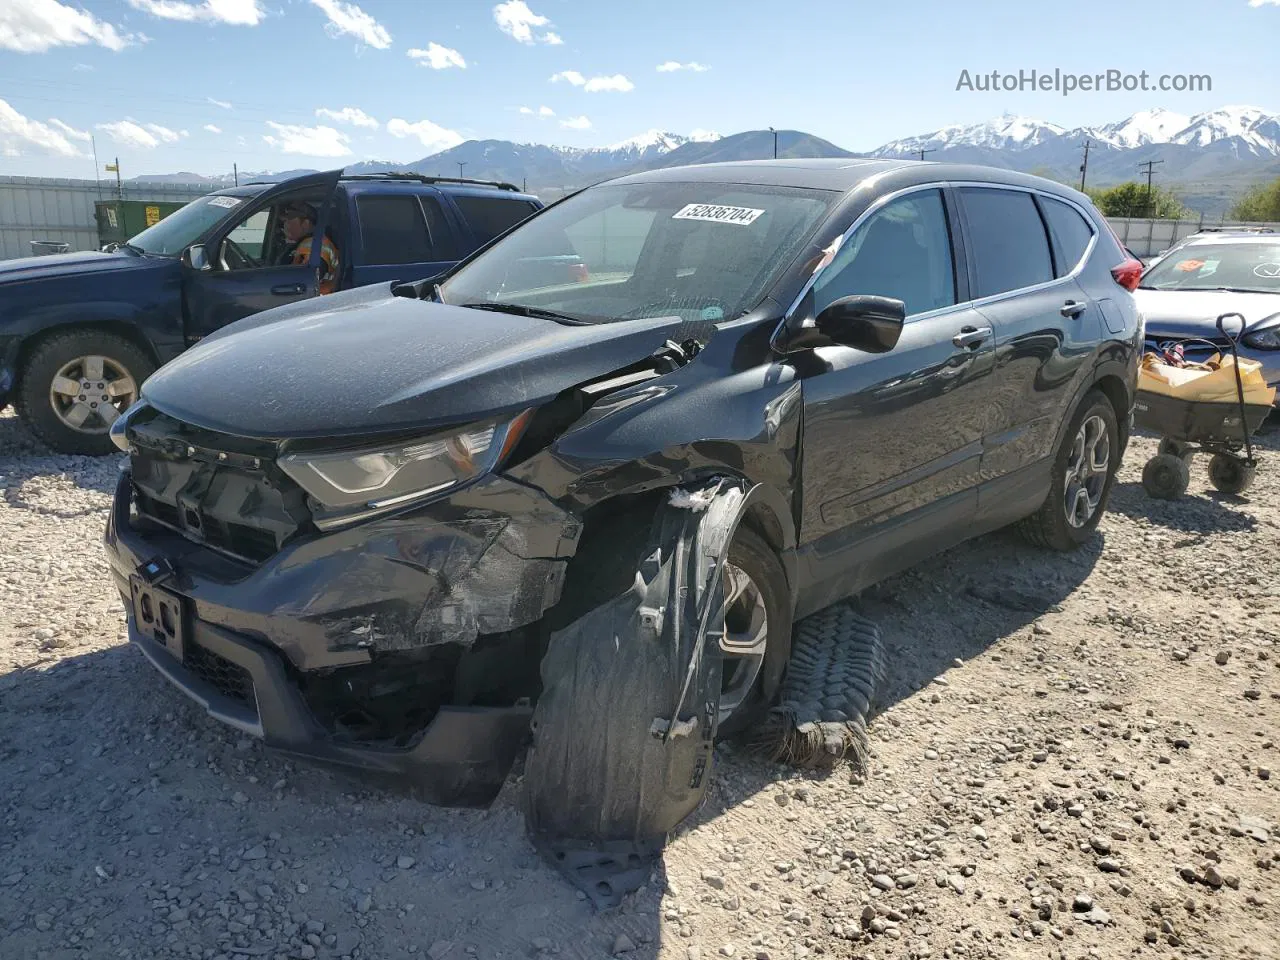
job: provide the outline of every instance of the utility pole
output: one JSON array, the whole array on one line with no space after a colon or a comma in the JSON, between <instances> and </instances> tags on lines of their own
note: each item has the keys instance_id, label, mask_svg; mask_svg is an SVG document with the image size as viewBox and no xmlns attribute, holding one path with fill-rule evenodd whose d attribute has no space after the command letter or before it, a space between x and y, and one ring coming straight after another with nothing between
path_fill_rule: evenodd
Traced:
<instances>
[{"instance_id":1,"label":"utility pole","mask_svg":"<svg viewBox=\"0 0 1280 960\"><path fill-rule=\"evenodd\" d=\"M91 136L91 142L95 167L95 181L97 194L100 201L102 199L100 177L100 171L98 157L96 150L96 138Z\"/></svg>"},{"instance_id":2,"label":"utility pole","mask_svg":"<svg viewBox=\"0 0 1280 960\"><path fill-rule=\"evenodd\" d=\"M123 199L122 185L118 157L116 157L113 164L106 164L105 169L109 172L115 171L117 180L117 199L118 201Z\"/></svg>"},{"instance_id":3,"label":"utility pole","mask_svg":"<svg viewBox=\"0 0 1280 960\"><path fill-rule=\"evenodd\" d=\"M463 169L468 162L462 161L458 161L459 173L459 179L463 179Z\"/></svg>"},{"instance_id":4,"label":"utility pole","mask_svg":"<svg viewBox=\"0 0 1280 960\"><path fill-rule=\"evenodd\" d=\"M233 161L233 175L234 183L238 188L238 165Z\"/></svg>"},{"instance_id":5,"label":"utility pole","mask_svg":"<svg viewBox=\"0 0 1280 960\"><path fill-rule=\"evenodd\" d=\"M1084 193L1086 180L1088 158L1091 142L1087 137L1083 146L1084 151L1082 163L1080 167L1081 176L1080 183L1080 191Z\"/></svg>"},{"instance_id":6,"label":"utility pole","mask_svg":"<svg viewBox=\"0 0 1280 960\"><path fill-rule=\"evenodd\" d=\"M777 131L772 127L768 127L773 136L773 158L777 160L778 154L778 136Z\"/></svg>"},{"instance_id":7,"label":"utility pole","mask_svg":"<svg viewBox=\"0 0 1280 960\"><path fill-rule=\"evenodd\" d=\"M527 193L527 176L522 178L522 192Z\"/></svg>"},{"instance_id":8,"label":"utility pole","mask_svg":"<svg viewBox=\"0 0 1280 960\"><path fill-rule=\"evenodd\" d=\"M918 151L920 160L923 161L927 153L936 152L937 148L922 149L923 148Z\"/></svg>"},{"instance_id":9,"label":"utility pole","mask_svg":"<svg viewBox=\"0 0 1280 960\"><path fill-rule=\"evenodd\" d=\"M1147 178L1147 196L1146 200L1147 214L1148 218L1154 218L1152 181L1154 165L1165 161L1160 160L1148 161L1138 164L1140 171L1144 166Z\"/></svg>"}]
</instances>

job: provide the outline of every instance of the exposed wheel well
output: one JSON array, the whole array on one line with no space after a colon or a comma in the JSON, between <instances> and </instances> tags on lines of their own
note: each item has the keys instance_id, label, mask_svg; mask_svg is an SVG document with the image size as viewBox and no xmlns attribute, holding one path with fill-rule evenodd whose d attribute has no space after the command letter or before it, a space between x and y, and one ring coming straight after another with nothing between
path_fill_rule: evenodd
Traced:
<instances>
[{"instance_id":1,"label":"exposed wheel well","mask_svg":"<svg viewBox=\"0 0 1280 960\"><path fill-rule=\"evenodd\" d=\"M27 360L33 351L50 338L80 331L89 331L113 334L127 340L144 352L156 366L160 367L160 360L153 346L133 325L123 321L103 320L78 323L61 324L38 331L25 338L20 342L15 361L13 388L15 392L21 388L21 379Z\"/></svg>"}]
</instances>

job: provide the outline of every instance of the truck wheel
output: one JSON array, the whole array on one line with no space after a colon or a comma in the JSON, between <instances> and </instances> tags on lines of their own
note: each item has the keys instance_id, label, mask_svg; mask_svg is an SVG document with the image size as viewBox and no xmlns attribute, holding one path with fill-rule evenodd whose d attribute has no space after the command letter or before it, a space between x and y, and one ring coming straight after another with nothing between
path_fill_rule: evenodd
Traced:
<instances>
[{"instance_id":1,"label":"truck wheel","mask_svg":"<svg viewBox=\"0 0 1280 960\"><path fill-rule=\"evenodd\" d=\"M1073 417L1052 465L1050 493L1038 511L1021 522L1020 530L1026 540L1035 545L1062 551L1074 550L1089 539L1101 520L1113 485L1119 459L1119 435L1115 411L1109 399L1098 390L1087 395Z\"/></svg>"},{"instance_id":2,"label":"truck wheel","mask_svg":"<svg viewBox=\"0 0 1280 960\"><path fill-rule=\"evenodd\" d=\"M101 455L117 452L108 435L111 425L125 409L137 399L141 384L156 368L148 356L133 343L117 335L93 330L75 330L50 337L37 345L24 362L15 405L18 413L35 436L54 450L66 454Z\"/></svg>"},{"instance_id":3,"label":"truck wheel","mask_svg":"<svg viewBox=\"0 0 1280 960\"><path fill-rule=\"evenodd\" d=\"M1210 482L1218 491L1230 495L1241 495L1252 485L1256 474L1256 468L1247 464L1240 458L1227 454L1218 453L1211 458L1208 469Z\"/></svg>"},{"instance_id":4,"label":"truck wheel","mask_svg":"<svg viewBox=\"0 0 1280 960\"><path fill-rule=\"evenodd\" d=\"M589 600L590 608L553 634L541 668L543 688L533 717L533 742L525 772L526 822L537 846L597 903L609 904L635 885L624 876L628 871L648 874L647 859L661 850L666 834L699 806L712 776L713 746L719 727L746 722L764 706L780 679L790 638L789 594L781 565L763 540L744 526L736 530L722 575L723 593L713 599L726 609L726 640L717 644L709 633L685 703L694 706L673 717L698 630L694 585L695 552L681 525L691 511L663 510L639 549L617 525L610 524L608 549L595 556L581 550L575 562L596 581L612 581L614 588ZM685 595L675 592L677 565L687 571Z\"/></svg>"}]
</instances>

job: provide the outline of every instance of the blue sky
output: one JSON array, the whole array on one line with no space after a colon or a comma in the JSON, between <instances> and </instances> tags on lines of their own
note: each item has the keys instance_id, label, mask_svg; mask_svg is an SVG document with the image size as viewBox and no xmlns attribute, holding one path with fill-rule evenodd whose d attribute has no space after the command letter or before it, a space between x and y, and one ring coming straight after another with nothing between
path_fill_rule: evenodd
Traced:
<instances>
[{"instance_id":1,"label":"blue sky","mask_svg":"<svg viewBox=\"0 0 1280 960\"><path fill-rule=\"evenodd\" d=\"M88 135L94 136L100 161L119 155L125 176L186 170L208 173L338 165L365 159L412 160L473 136L584 146L608 145L651 129L729 133L772 126L808 131L854 151L949 124L982 121L1008 111L1070 126L1105 123L1157 105L1186 114L1230 104L1248 104L1280 112L1279 0L1169 0L1139 8L1089 0L1053 5L997 0L981 5L899 0L893 3L822 0L308 0L0 0L0 173L92 177ZM1034 70L1211 75L1212 92L977 93L955 90L961 72Z\"/></svg>"}]
</instances>

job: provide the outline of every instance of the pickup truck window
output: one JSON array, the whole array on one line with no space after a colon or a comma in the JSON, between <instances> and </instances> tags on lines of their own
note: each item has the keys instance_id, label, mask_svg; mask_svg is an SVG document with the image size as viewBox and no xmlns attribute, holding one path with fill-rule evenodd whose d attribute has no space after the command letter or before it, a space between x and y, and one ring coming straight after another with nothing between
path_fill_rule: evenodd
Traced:
<instances>
[{"instance_id":1,"label":"pickup truck window","mask_svg":"<svg viewBox=\"0 0 1280 960\"><path fill-rule=\"evenodd\" d=\"M403 194L399 195L360 195L356 199L365 263L372 265L382 265L426 262L441 258L433 254L433 239L417 195Z\"/></svg>"},{"instance_id":2,"label":"pickup truck window","mask_svg":"<svg viewBox=\"0 0 1280 960\"><path fill-rule=\"evenodd\" d=\"M230 216L252 198L213 195L194 200L130 239L129 244L149 254L162 255L177 255L203 235L213 226Z\"/></svg>"},{"instance_id":3,"label":"pickup truck window","mask_svg":"<svg viewBox=\"0 0 1280 960\"><path fill-rule=\"evenodd\" d=\"M536 212L536 207L528 201L474 196L454 195L453 199L469 224L478 244L483 245Z\"/></svg>"}]
</instances>

